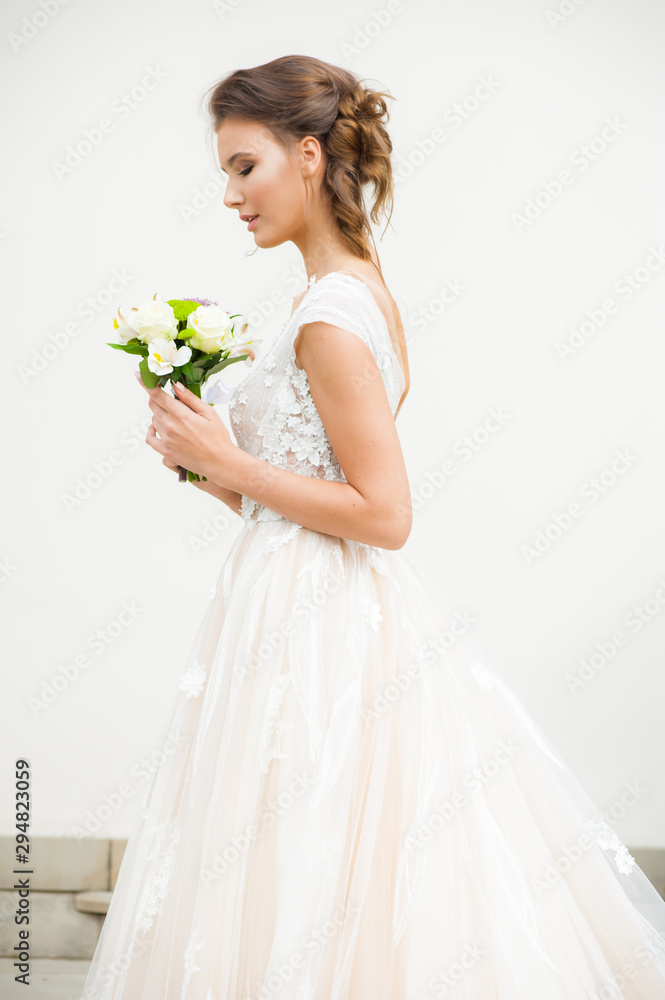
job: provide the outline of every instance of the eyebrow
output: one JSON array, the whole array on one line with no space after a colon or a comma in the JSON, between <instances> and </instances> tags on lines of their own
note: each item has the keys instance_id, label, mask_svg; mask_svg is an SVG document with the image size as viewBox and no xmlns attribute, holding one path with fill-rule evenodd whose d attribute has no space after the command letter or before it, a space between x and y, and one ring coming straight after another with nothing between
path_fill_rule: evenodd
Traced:
<instances>
[{"instance_id":1,"label":"eyebrow","mask_svg":"<svg viewBox=\"0 0 665 1000\"><path fill-rule=\"evenodd\" d=\"M247 152L239 151L241 152L237 152L230 157L228 161L227 166L231 166L234 160L242 156L251 156L255 154ZM222 167L221 169L225 172L228 172Z\"/></svg>"}]
</instances>

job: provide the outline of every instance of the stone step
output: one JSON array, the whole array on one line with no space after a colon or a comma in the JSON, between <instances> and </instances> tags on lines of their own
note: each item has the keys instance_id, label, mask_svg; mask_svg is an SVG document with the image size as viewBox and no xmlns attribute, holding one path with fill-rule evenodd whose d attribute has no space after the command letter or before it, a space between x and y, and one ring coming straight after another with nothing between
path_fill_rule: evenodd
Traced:
<instances>
[{"instance_id":1,"label":"stone step","mask_svg":"<svg viewBox=\"0 0 665 1000\"><path fill-rule=\"evenodd\" d=\"M82 892L75 895L74 902L76 909L83 912L101 914L106 914L112 897L112 891L99 890Z\"/></svg>"}]
</instances>

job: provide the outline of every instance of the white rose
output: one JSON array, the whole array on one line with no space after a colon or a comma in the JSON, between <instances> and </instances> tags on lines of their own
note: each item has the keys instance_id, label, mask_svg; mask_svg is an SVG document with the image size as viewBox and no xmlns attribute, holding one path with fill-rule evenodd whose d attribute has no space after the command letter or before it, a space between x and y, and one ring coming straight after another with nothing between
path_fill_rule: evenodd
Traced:
<instances>
[{"instance_id":1,"label":"white rose","mask_svg":"<svg viewBox=\"0 0 665 1000\"><path fill-rule=\"evenodd\" d=\"M156 297L140 303L138 307L133 307L124 313L118 308L115 324L124 343L135 337L148 346L156 338L174 340L178 335L178 328L173 309L167 302L159 301Z\"/></svg>"},{"instance_id":2,"label":"white rose","mask_svg":"<svg viewBox=\"0 0 665 1000\"><path fill-rule=\"evenodd\" d=\"M233 323L228 313L218 306L200 306L188 315L187 329L193 329L194 333L187 341L191 346L205 353L213 354L222 349L227 349L233 342Z\"/></svg>"}]
</instances>

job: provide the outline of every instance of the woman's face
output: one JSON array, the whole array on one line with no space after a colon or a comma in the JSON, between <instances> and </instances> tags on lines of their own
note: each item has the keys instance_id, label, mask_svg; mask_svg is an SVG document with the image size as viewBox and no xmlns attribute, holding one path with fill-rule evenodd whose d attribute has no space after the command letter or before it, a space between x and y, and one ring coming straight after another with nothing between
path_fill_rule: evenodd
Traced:
<instances>
[{"instance_id":1,"label":"woman's face","mask_svg":"<svg viewBox=\"0 0 665 1000\"><path fill-rule=\"evenodd\" d=\"M301 141L296 152L290 155L264 125L237 119L226 119L217 130L217 144L220 165L228 177L224 200L226 206L244 216L258 215L251 231L257 245L266 248L277 246L288 240L298 243L303 234L306 199L305 176L313 177L322 160L317 141L310 138ZM247 228L248 220L241 223Z\"/></svg>"}]
</instances>

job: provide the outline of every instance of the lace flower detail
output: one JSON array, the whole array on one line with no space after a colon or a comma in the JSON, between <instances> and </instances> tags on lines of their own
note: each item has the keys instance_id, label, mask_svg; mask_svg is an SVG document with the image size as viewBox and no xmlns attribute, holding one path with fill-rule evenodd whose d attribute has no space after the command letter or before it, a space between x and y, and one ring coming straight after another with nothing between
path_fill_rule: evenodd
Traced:
<instances>
[{"instance_id":1,"label":"lace flower detail","mask_svg":"<svg viewBox=\"0 0 665 1000\"><path fill-rule=\"evenodd\" d=\"M484 690L492 690L494 687L494 681L491 673L487 667L480 663L472 663L471 669L478 684Z\"/></svg>"},{"instance_id":2,"label":"lace flower detail","mask_svg":"<svg viewBox=\"0 0 665 1000\"><path fill-rule=\"evenodd\" d=\"M279 752L279 741L282 735L293 727L293 724L285 724L279 718L279 713L286 689L290 681L290 672L281 675L271 688L268 697L264 723L259 742L257 757L259 767L262 772L267 772L271 760L275 758L282 759L288 755Z\"/></svg>"},{"instance_id":3,"label":"lace flower detail","mask_svg":"<svg viewBox=\"0 0 665 1000\"><path fill-rule=\"evenodd\" d=\"M615 851L614 861L618 871L623 874L630 874L636 862L616 833L605 820L599 817L594 817L585 824L592 832L598 845L603 849Z\"/></svg>"},{"instance_id":4,"label":"lace flower detail","mask_svg":"<svg viewBox=\"0 0 665 1000\"><path fill-rule=\"evenodd\" d=\"M185 673L181 675L181 682L178 689L185 691L188 699L199 695L203 689L204 682L206 677L206 667L195 662Z\"/></svg>"},{"instance_id":5,"label":"lace flower detail","mask_svg":"<svg viewBox=\"0 0 665 1000\"><path fill-rule=\"evenodd\" d=\"M181 991L181 996L180 1000L185 1000L190 978L193 972L200 971L200 967L195 964L195 954L205 945L203 941L197 943L196 939L200 936L198 929L195 929L190 939L184 954L184 976Z\"/></svg>"},{"instance_id":6,"label":"lace flower detail","mask_svg":"<svg viewBox=\"0 0 665 1000\"><path fill-rule=\"evenodd\" d=\"M378 624L383 620L383 616L381 613L381 605L368 598L361 610L361 612L368 622L370 626L375 632L379 632Z\"/></svg>"},{"instance_id":7,"label":"lace flower detail","mask_svg":"<svg viewBox=\"0 0 665 1000\"><path fill-rule=\"evenodd\" d=\"M174 822L170 823L165 822L151 829L157 832L155 842L147 861L155 861L141 898L136 919L136 928L144 932L150 929L155 917L160 911L167 894L171 875L176 855L175 846L181 837L181 832Z\"/></svg>"}]
</instances>

